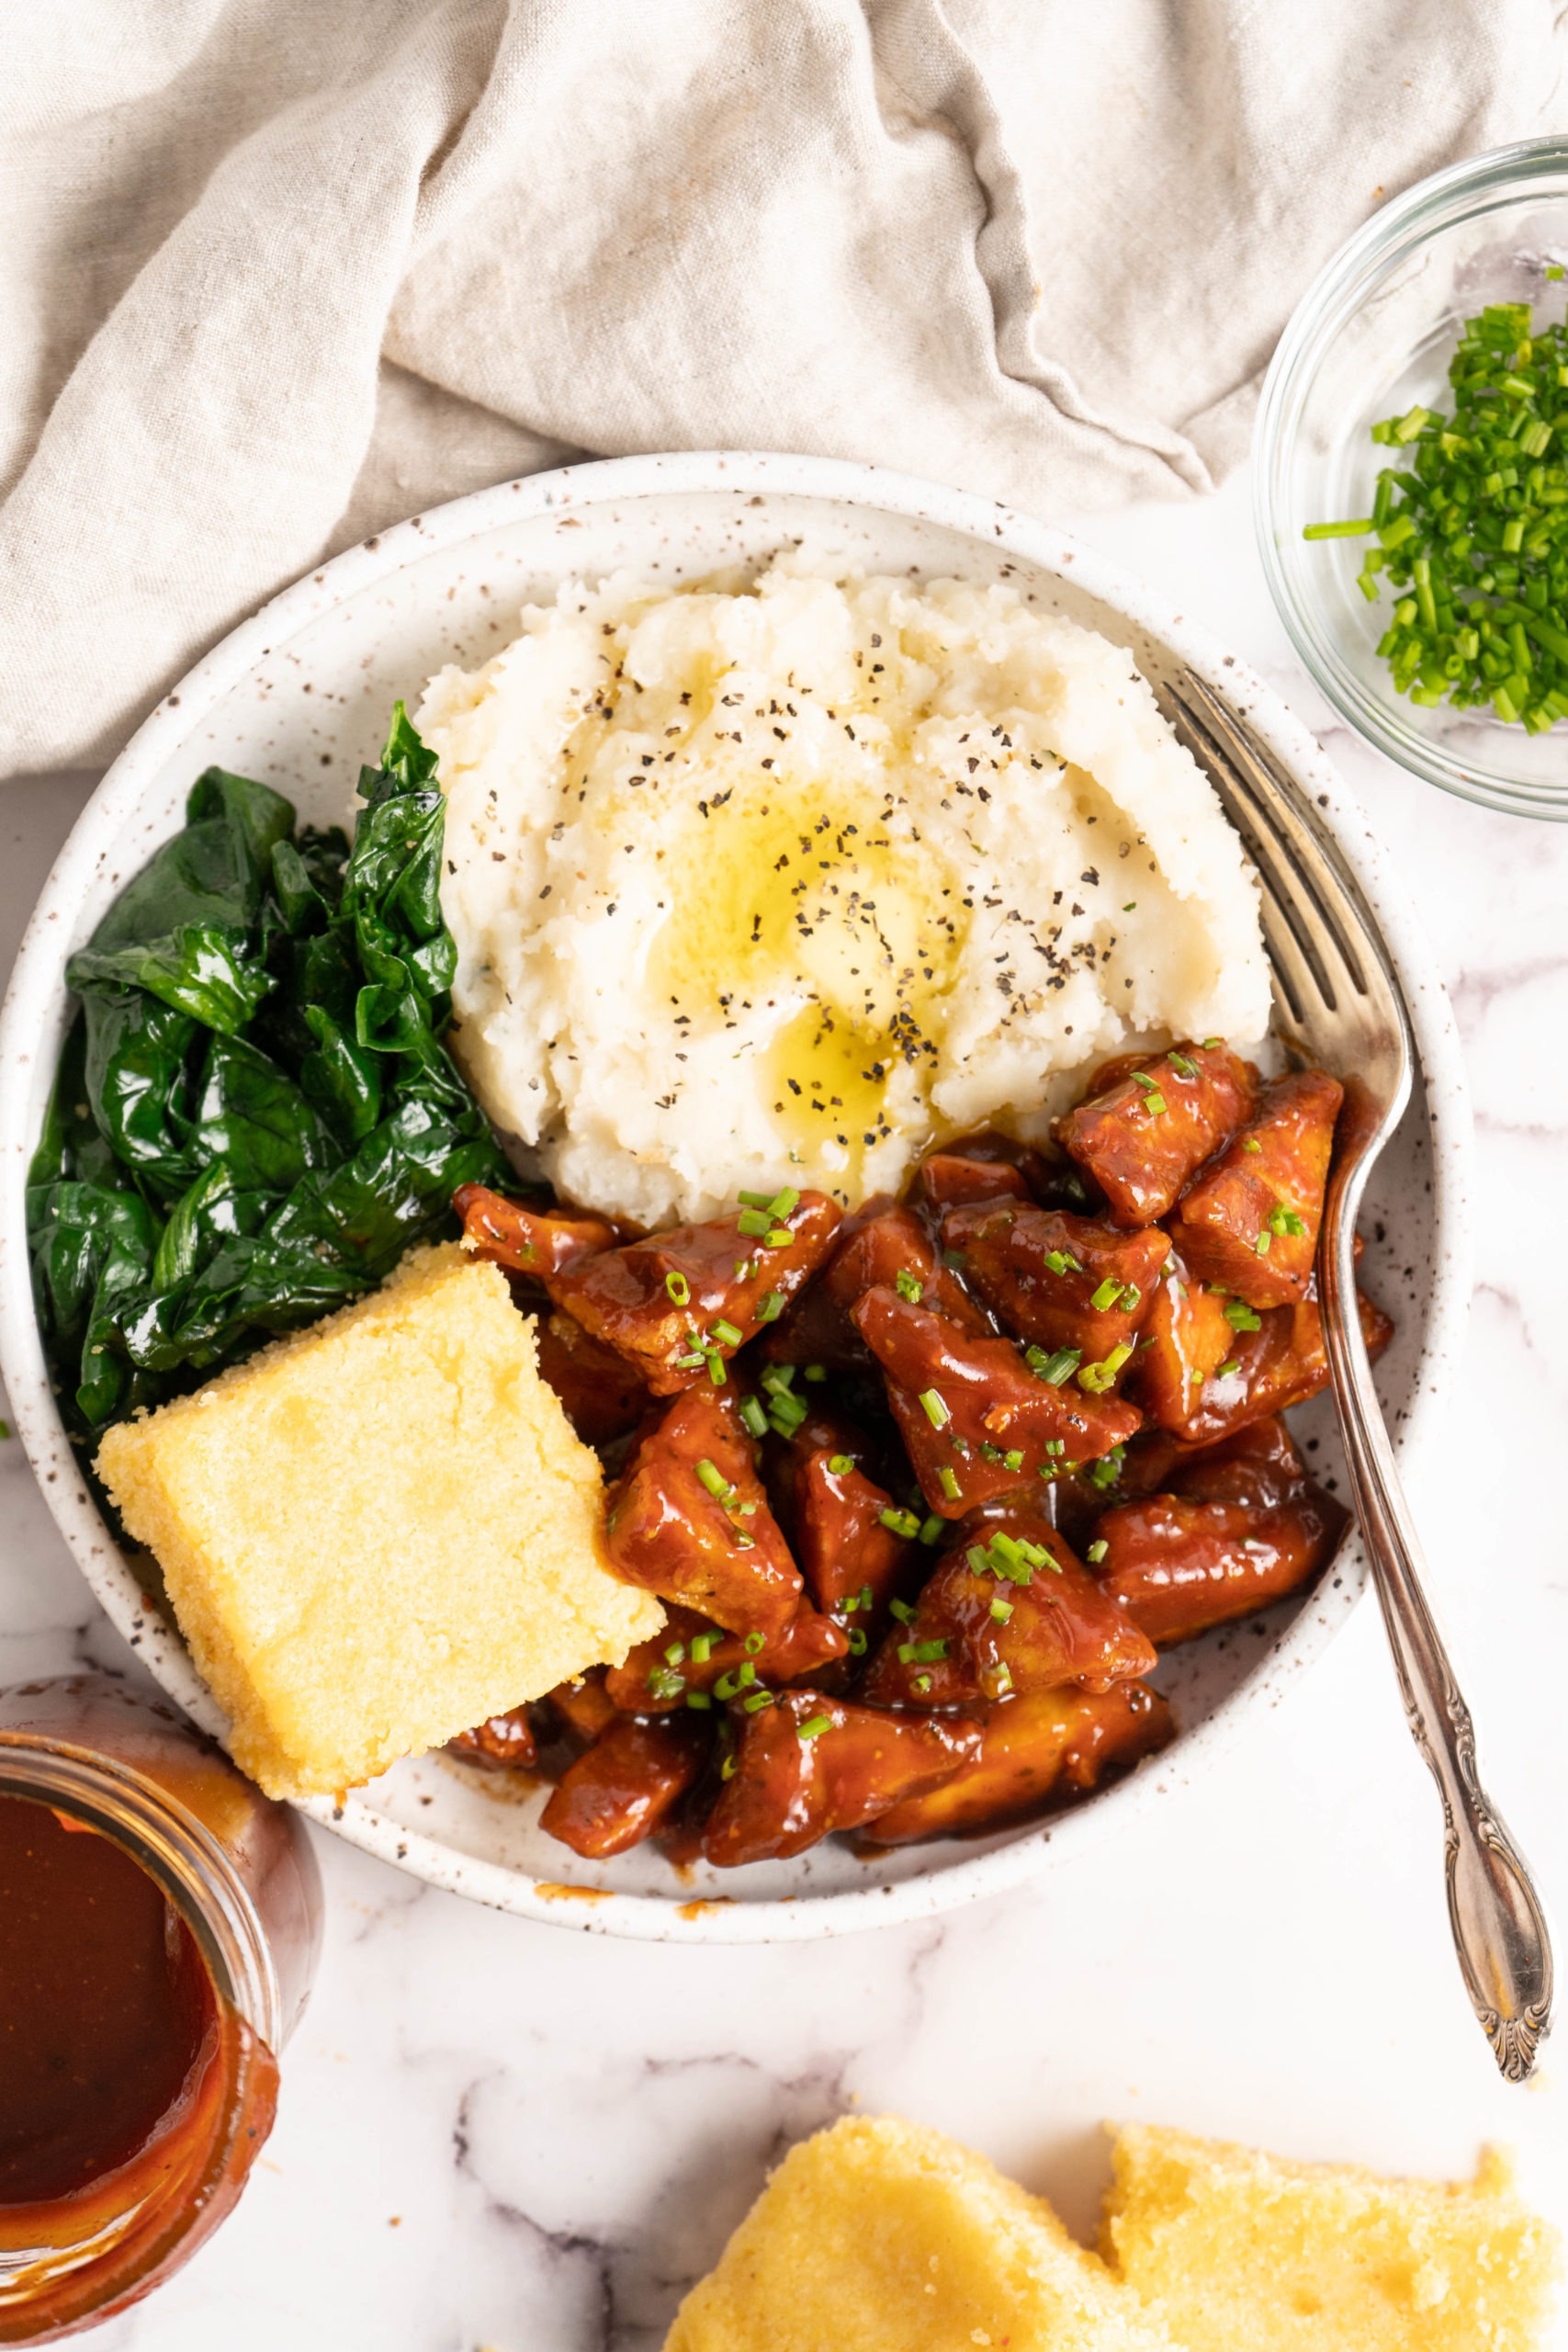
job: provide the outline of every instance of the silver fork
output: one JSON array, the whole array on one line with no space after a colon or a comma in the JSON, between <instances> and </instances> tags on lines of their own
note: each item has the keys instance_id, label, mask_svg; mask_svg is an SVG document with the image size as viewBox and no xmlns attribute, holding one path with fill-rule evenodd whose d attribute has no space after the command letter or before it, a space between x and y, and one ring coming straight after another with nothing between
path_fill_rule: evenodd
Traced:
<instances>
[{"instance_id":1,"label":"silver fork","mask_svg":"<svg viewBox=\"0 0 1568 2352\"><path fill-rule=\"evenodd\" d=\"M1554 1976L1549 1930L1530 1871L1479 1781L1473 1727L1422 1587L1423 1557L1393 1456L1356 1308L1352 1254L1355 1222L1370 1168L1398 1124L1411 1093L1413 1048L1404 998L1364 899L1332 837L1235 713L1190 669L1165 688L1177 730L1205 771L1245 843L1262 880L1264 936L1286 1048L1339 1076L1347 1090L1327 1190L1317 1262L1321 1319L1350 1484L1414 1737L1437 1782L1444 1814L1447 1894L1452 1932L1468 1994L1506 2080L1528 2079L1550 2026Z\"/></svg>"}]
</instances>

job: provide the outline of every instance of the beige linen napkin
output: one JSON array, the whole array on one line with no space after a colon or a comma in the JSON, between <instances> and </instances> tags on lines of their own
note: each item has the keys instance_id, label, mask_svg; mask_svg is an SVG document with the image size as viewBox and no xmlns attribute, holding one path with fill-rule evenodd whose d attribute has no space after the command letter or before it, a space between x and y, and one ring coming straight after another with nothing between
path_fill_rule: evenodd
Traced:
<instances>
[{"instance_id":1,"label":"beige linen napkin","mask_svg":"<svg viewBox=\"0 0 1568 2352\"><path fill-rule=\"evenodd\" d=\"M104 759L187 663L259 602L332 549L440 498L584 451L756 446L874 460L1043 510L1203 491L1244 452L1257 379L1311 272L1388 195L1454 157L1552 124L1564 49L1552 0L25 0L8 17L0 100L0 774Z\"/></svg>"}]
</instances>

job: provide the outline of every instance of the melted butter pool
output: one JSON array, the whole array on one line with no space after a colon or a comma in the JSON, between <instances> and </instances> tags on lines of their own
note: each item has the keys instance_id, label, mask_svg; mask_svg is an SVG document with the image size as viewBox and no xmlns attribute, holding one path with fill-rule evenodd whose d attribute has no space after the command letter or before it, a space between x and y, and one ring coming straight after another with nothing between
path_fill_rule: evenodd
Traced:
<instances>
[{"instance_id":1,"label":"melted butter pool","mask_svg":"<svg viewBox=\"0 0 1568 2352\"><path fill-rule=\"evenodd\" d=\"M655 998L702 1026L793 1001L797 1006L750 1075L787 1148L802 1160L854 1178L868 1146L891 1132L886 1105L890 1078L900 1062L911 1072L923 1104L962 949L965 915L942 860L889 831L878 803L840 781L799 784L767 781L736 790L694 828L675 867L670 910L653 945L648 978Z\"/></svg>"}]
</instances>

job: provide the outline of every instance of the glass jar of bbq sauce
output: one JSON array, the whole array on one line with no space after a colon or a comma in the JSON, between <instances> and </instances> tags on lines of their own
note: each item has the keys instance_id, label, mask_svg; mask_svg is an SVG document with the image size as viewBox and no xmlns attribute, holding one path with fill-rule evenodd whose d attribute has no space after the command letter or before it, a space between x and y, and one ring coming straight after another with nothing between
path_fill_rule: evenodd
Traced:
<instances>
[{"instance_id":1,"label":"glass jar of bbq sauce","mask_svg":"<svg viewBox=\"0 0 1568 2352\"><path fill-rule=\"evenodd\" d=\"M320 1878L301 1820L266 1798L172 1708L86 1674L0 1689L0 2345L51 2343L134 2302L186 2261L235 2204L273 2121L279 2051L303 2009L319 1955Z\"/></svg>"}]
</instances>

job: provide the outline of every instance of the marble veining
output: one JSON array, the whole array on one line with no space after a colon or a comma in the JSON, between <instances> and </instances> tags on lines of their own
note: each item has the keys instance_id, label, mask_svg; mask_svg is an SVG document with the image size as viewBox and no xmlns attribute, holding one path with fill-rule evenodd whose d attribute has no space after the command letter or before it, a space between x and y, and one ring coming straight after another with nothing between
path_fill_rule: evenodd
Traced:
<instances>
[{"instance_id":1,"label":"marble veining","mask_svg":"<svg viewBox=\"0 0 1568 2352\"><path fill-rule=\"evenodd\" d=\"M1447 1941L1438 1804L1404 1728L1375 1610L1365 1607L1311 1673L1284 1687L1229 1761L1032 1885L947 1917L818 1944L737 1949L649 1947L582 1937L468 1905L318 1835L331 1909L326 1953L313 2004L286 2056L278 2126L237 2214L175 2282L89 2341L115 2352L655 2352L681 2291L705 2267L785 2145L847 2108L900 2110L954 2132L1057 2201L1074 2227L1091 2232L1104 2166L1100 2119L1130 2114L1390 2169L1464 2172L1483 2139L1514 2144L1536 2202L1568 2222L1568 2060L1548 2051L1540 2088L1508 2090L1473 2023ZM1454 1000L1478 1118L1478 1283L1446 1453L1415 1492L1438 1600L1477 1722L1485 1775L1562 1921L1568 1915L1568 1831L1558 1662L1568 1644L1568 1528L1553 1499L1568 1409L1559 1334L1568 1322L1568 1267L1551 1237L1566 1182L1568 832L1449 802L1360 746L1310 691L1267 604L1240 481L1209 503L1095 516L1075 527L1247 658L1316 732L1399 864ZM141 1668L89 1598L15 1442L0 1442L0 1675L9 1679L89 1663L137 1678ZM6 786L0 799L0 936L8 954L88 780Z\"/></svg>"}]
</instances>

